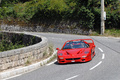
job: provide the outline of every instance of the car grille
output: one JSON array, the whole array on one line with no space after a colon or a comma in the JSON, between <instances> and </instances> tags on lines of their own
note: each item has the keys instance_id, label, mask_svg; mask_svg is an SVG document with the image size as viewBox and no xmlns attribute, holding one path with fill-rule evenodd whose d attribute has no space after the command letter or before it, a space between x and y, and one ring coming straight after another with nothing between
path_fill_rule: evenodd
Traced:
<instances>
[{"instance_id":1,"label":"car grille","mask_svg":"<svg viewBox=\"0 0 120 80\"><path fill-rule=\"evenodd\" d=\"M81 58L68 58L65 60L79 60Z\"/></svg>"}]
</instances>

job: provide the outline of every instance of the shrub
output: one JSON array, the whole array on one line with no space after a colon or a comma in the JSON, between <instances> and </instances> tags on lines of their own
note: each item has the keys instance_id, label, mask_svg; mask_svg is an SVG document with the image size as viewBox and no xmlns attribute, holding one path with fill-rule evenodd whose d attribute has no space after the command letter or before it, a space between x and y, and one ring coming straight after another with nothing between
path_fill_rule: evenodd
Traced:
<instances>
[{"instance_id":1,"label":"shrub","mask_svg":"<svg viewBox=\"0 0 120 80\"><path fill-rule=\"evenodd\" d=\"M100 18L101 14L100 7L101 7L100 0L25 0L2 0L0 11L0 19L4 19L13 20L12 18L20 20L27 22L31 22L38 23L44 21L42 22L61 20L69 21L70 20L75 21L79 21L79 24L83 26L85 28L99 29L100 27ZM105 10L107 13L106 28L119 28L120 20L120 1L118 0L105 0Z\"/></svg>"}]
</instances>

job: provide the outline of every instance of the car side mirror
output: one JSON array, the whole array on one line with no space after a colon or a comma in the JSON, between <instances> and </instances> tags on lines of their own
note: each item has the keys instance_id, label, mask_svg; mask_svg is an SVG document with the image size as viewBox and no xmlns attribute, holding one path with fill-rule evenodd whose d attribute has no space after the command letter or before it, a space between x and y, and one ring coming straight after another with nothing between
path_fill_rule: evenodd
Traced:
<instances>
[{"instance_id":1,"label":"car side mirror","mask_svg":"<svg viewBox=\"0 0 120 80\"><path fill-rule=\"evenodd\" d=\"M92 46L95 47L95 45Z\"/></svg>"},{"instance_id":2,"label":"car side mirror","mask_svg":"<svg viewBox=\"0 0 120 80\"><path fill-rule=\"evenodd\" d=\"M56 48L56 50L61 50L58 48Z\"/></svg>"}]
</instances>

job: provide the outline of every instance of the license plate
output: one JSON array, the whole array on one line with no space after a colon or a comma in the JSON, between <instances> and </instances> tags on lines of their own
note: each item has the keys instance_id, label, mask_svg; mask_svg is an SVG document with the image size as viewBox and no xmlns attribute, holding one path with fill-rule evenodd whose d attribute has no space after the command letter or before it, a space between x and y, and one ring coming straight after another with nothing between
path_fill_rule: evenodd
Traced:
<instances>
[{"instance_id":1,"label":"license plate","mask_svg":"<svg viewBox=\"0 0 120 80\"><path fill-rule=\"evenodd\" d=\"M73 59L71 62L75 62Z\"/></svg>"}]
</instances>

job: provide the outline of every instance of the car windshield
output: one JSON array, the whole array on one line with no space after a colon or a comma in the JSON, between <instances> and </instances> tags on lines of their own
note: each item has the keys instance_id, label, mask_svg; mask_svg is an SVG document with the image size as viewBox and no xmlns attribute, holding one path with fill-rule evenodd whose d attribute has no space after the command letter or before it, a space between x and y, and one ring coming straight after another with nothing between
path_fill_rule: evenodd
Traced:
<instances>
[{"instance_id":1,"label":"car windshield","mask_svg":"<svg viewBox=\"0 0 120 80\"><path fill-rule=\"evenodd\" d=\"M71 42L67 42L63 48L63 51L65 49L69 49L82 48L87 48L89 46L83 41L69 41Z\"/></svg>"}]
</instances>

